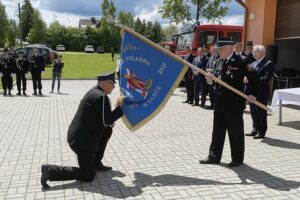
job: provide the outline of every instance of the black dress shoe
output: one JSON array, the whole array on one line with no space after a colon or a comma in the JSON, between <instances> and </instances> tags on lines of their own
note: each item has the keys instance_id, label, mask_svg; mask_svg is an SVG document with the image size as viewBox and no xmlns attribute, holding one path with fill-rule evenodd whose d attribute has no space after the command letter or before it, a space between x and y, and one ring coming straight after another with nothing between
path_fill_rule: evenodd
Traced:
<instances>
[{"instance_id":1,"label":"black dress shoe","mask_svg":"<svg viewBox=\"0 0 300 200\"><path fill-rule=\"evenodd\" d=\"M3 96L6 96L7 94L7 93L4 89Z\"/></svg>"},{"instance_id":2,"label":"black dress shoe","mask_svg":"<svg viewBox=\"0 0 300 200\"><path fill-rule=\"evenodd\" d=\"M244 135L246 136L253 136L257 135L258 132L253 130L252 129L251 133L248 133Z\"/></svg>"},{"instance_id":3,"label":"black dress shoe","mask_svg":"<svg viewBox=\"0 0 300 200\"><path fill-rule=\"evenodd\" d=\"M202 164L216 164L220 163L220 161L216 159L210 158L209 157L203 160L200 160L199 163Z\"/></svg>"},{"instance_id":4,"label":"black dress shoe","mask_svg":"<svg viewBox=\"0 0 300 200\"><path fill-rule=\"evenodd\" d=\"M41 168L42 175L41 178L41 184L44 189L47 189L51 187L47 184L47 182L50 178L48 167L47 165L42 165Z\"/></svg>"},{"instance_id":5,"label":"black dress shoe","mask_svg":"<svg viewBox=\"0 0 300 200\"><path fill-rule=\"evenodd\" d=\"M201 104L200 107L204 108L206 106L203 104Z\"/></svg>"},{"instance_id":6,"label":"black dress shoe","mask_svg":"<svg viewBox=\"0 0 300 200\"><path fill-rule=\"evenodd\" d=\"M253 138L254 139L263 139L265 136L258 132Z\"/></svg>"},{"instance_id":7,"label":"black dress shoe","mask_svg":"<svg viewBox=\"0 0 300 200\"><path fill-rule=\"evenodd\" d=\"M21 92L19 90L18 93L16 95L20 96L21 94Z\"/></svg>"},{"instance_id":8,"label":"black dress shoe","mask_svg":"<svg viewBox=\"0 0 300 200\"><path fill-rule=\"evenodd\" d=\"M43 95L41 91L39 91L39 95L42 96Z\"/></svg>"},{"instance_id":9,"label":"black dress shoe","mask_svg":"<svg viewBox=\"0 0 300 200\"><path fill-rule=\"evenodd\" d=\"M23 95L26 96L27 96L26 92L24 91L23 90Z\"/></svg>"},{"instance_id":10,"label":"black dress shoe","mask_svg":"<svg viewBox=\"0 0 300 200\"><path fill-rule=\"evenodd\" d=\"M183 101L182 103L189 103L189 100L185 100L187 101Z\"/></svg>"},{"instance_id":11,"label":"black dress shoe","mask_svg":"<svg viewBox=\"0 0 300 200\"><path fill-rule=\"evenodd\" d=\"M194 103L196 104L192 104L192 106L199 106L199 103Z\"/></svg>"},{"instance_id":12,"label":"black dress shoe","mask_svg":"<svg viewBox=\"0 0 300 200\"><path fill-rule=\"evenodd\" d=\"M106 166L101 163L103 162L100 162L100 164L96 166L97 171L111 171L112 169L112 167Z\"/></svg>"},{"instance_id":13,"label":"black dress shoe","mask_svg":"<svg viewBox=\"0 0 300 200\"><path fill-rule=\"evenodd\" d=\"M243 164L243 162L239 162L233 161L228 164L226 165L229 167L237 167Z\"/></svg>"},{"instance_id":14,"label":"black dress shoe","mask_svg":"<svg viewBox=\"0 0 300 200\"><path fill-rule=\"evenodd\" d=\"M34 91L33 95L37 95L37 93L38 92Z\"/></svg>"},{"instance_id":15,"label":"black dress shoe","mask_svg":"<svg viewBox=\"0 0 300 200\"><path fill-rule=\"evenodd\" d=\"M188 104L193 104L193 101L189 101Z\"/></svg>"}]
</instances>

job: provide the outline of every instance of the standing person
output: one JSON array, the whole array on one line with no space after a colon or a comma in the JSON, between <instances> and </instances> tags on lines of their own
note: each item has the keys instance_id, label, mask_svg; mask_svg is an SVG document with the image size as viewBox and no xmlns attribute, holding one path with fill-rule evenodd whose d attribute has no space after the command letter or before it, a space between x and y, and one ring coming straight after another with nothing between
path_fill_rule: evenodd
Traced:
<instances>
[{"instance_id":1,"label":"standing person","mask_svg":"<svg viewBox=\"0 0 300 200\"><path fill-rule=\"evenodd\" d=\"M5 47L3 51L3 53L0 59L0 73L2 84L3 90L3 94L5 97L8 93L8 95L12 95L11 92L13 84L13 79L12 79L14 67L14 60L9 54L9 49Z\"/></svg>"},{"instance_id":2,"label":"standing person","mask_svg":"<svg viewBox=\"0 0 300 200\"><path fill-rule=\"evenodd\" d=\"M28 74L28 73L30 66L28 59L25 58L23 52L20 52L16 61L16 79L18 92L17 95L21 95L21 85L22 83L22 87L23 95L27 95L26 92L27 81L26 77Z\"/></svg>"},{"instance_id":3,"label":"standing person","mask_svg":"<svg viewBox=\"0 0 300 200\"><path fill-rule=\"evenodd\" d=\"M109 96L114 88L115 79L114 78L114 73L109 73L98 76L98 85L87 92L81 101L77 111L69 127L67 139L70 147L75 153L77 155L79 167L64 167L53 165L42 165L41 169L42 173L41 179L41 183L44 188L49 188L48 181L78 180L88 182L92 181L95 177L96 169L101 170L110 170L111 168L103 165L101 161L104 153L107 142L111 134L112 129L116 120L118 120L123 114L122 105L123 107L123 98L119 96L116 107L113 111L111 109Z\"/></svg>"},{"instance_id":4,"label":"standing person","mask_svg":"<svg viewBox=\"0 0 300 200\"><path fill-rule=\"evenodd\" d=\"M222 155L226 132L228 132L231 150L232 161L228 165L228 167L235 167L243 164L244 158L244 131L243 114L245 107L245 100L241 97L230 90L221 85L216 82L215 93L215 100L213 126L212 139L209 151L209 156L205 159L200 161L201 164L215 164L220 162ZM217 44L218 50L220 57L217 62L216 68L213 73L214 74L208 73L206 76L208 82L212 82L212 77L215 76L238 90L243 91L243 80L244 76L247 76L250 84L252 84L253 93L257 91L256 76L255 72L248 71L246 66L242 61L240 57L233 52L233 41L223 39L223 41L218 41ZM255 97L251 95L247 98L249 102L255 102Z\"/></svg>"},{"instance_id":5,"label":"standing person","mask_svg":"<svg viewBox=\"0 0 300 200\"><path fill-rule=\"evenodd\" d=\"M193 77L193 73L191 69L192 68L189 68L186 73L184 77L185 86L186 86L187 97L186 101L182 102L183 103L193 104L194 100L194 88ZM192 50L191 47L187 46L185 47L186 55L182 58L184 59L191 63L194 61L192 60L196 57L192 54Z\"/></svg>"},{"instance_id":6,"label":"standing person","mask_svg":"<svg viewBox=\"0 0 300 200\"><path fill-rule=\"evenodd\" d=\"M217 59L219 58L218 50L216 46L212 46L210 50L210 54L211 54L207 63L206 70L207 72L211 72L212 73L215 68ZM212 84L207 84L209 97L210 99L210 103L211 103L208 109L213 109L214 105L214 85Z\"/></svg>"},{"instance_id":7,"label":"standing person","mask_svg":"<svg viewBox=\"0 0 300 200\"><path fill-rule=\"evenodd\" d=\"M52 76L52 89L50 93L53 93L54 88L55 84L55 83L56 78L58 82L57 93L60 93L60 83L62 70L64 66L64 64L62 60L62 55L58 55L58 58L54 61L52 73L53 73Z\"/></svg>"},{"instance_id":8,"label":"standing person","mask_svg":"<svg viewBox=\"0 0 300 200\"><path fill-rule=\"evenodd\" d=\"M251 63L255 61L255 58L254 58L252 53L253 49L253 41L247 41L246 43L245 54L249 61L249 63Z\"/></svg>"},{"instance_id":9,"label":"standing person","mask_svg":"<svg viewBox=\"0 0 300 200\"><path fill-rule=\"evenodd\" d=\"M199 93L201 89L201 102L200 107L204 107L207 91L207 86L205 76L200 73L197 71L193 71L194 92L194 96L195 102L193 105L194 106L199 106ZM198 50L198 56L194 58L193 63L193 65L195 65L199 68L203 70L207 69L206 68L207 62L207 58L204 54L204 52L203 48L199 47Z\"/></svg>"},{"instance_id":10,"label":"standing person","mask_svg":"<svg viewBox=\"0 0 300 200\"><path fill-rule=\"evenodd\" d=\"M115 48L111 47L111 53L112 61L114 61L114 49Z\"/></svg>"},{"instance_id":11,"label":"standing person","mask_svg":"<svg viewBox=\"0 0 300 200\"><path fill-rule=\"evenodd\" d=\"M122 60L119 56L116 63L116 71L119 83L120 85L120 72L121 68Z\"/></svg>"},{"instance_id":12,"label":"standing person","mask_svg":"<svg viewBox=\"0 0 300 200\"><path fill-rule=\"evenodd\" d=\"M32 54L29 58L29 59L31 70L30 70L32 75L33 87L34 92L33 95L37 95L37 88L39 91L39 95L43 95L42 92L41 74L45 71L45 66L44 57L38 53L37 49L33 49Z\"/></svg>"},{"instance_id":13,"label":"standing person","mask_svg":"<svg viewBox=\"0 0 300 200\"><path fill-rule=\"evenodd\" d=\"M263 104L267 106L268 98L270 90L270 82L272 78L274 71L274 66L273 62L265 58L265 47L261 45L258 45L254 46L253 54L256 61L255 61L251 64L253 67L258 76L259 80L259 91L257 95L257 100ZM254 104L250 103L250 110L253 123L253 129L250 134L246 134L246 136L255 136L252 138L256 139L260 139L264 138L267 130L267 111L263 109L262 109ZM247 85L247 90L249 90L248 87L252 87Z\"/></svg>"}]
</instances>

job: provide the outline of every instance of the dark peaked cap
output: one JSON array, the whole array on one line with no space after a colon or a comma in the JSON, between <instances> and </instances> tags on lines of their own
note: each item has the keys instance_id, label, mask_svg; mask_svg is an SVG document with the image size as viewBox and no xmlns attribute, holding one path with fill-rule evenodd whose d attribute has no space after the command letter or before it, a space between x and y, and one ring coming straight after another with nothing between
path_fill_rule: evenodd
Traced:
<instances>
[{"instance_id":1,"label":"dark peaked cap","mask_svg":"<svg viewBox=\"0 0 300 200\"><path fill-rule=\"evenodd\" d=\"M232 38L218 38L218 41L216 43L216 47L219 48L220 48L227 45L233 45L234 44L234 40L233 42Z\"/></svg>"},{"instance_id":2,"label":"dark peaked cap","mask_svg":"<svg viewBox=\"0 0 300 200\"><path fill-rule=\"evenodd\" d=\"M97 80L100 81L105 81L110 80L114 82L115 83L116 83L115 80L115 73L113 72L107 72L109 73L104 73L100 75L97 76Z\"/></svg>"},{"instance_id":3,"label":"dark peaked cap","mask_svg":"<svg viewBox=\"0 0 300 200\"><path fill-rule=\"evenodd\" d=\"M253 41L247 41L246 46L252 46L253 45Z\"/></svg>"}]
</instances>

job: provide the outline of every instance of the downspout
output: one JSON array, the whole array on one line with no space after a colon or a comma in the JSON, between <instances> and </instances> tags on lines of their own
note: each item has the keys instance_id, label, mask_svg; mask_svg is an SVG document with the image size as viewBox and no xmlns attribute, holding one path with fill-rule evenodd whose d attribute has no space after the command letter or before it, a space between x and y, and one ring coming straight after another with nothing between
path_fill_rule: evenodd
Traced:
<instances>
[{"instance_id":1,"label":"downspout","mask_svg":"<svg viewBox=\"0 0 300 200\"><path fill-rule=\"evenodd\" d=\"M243 30L244 28L243 33L243 43L242 41L243 48L245 46L247 38L248 21L248 16L249 10L247 6L246 5L243 0L236 0L236 2L240 4L244 9L244 21Z\"/></svg>"}]
</instances>

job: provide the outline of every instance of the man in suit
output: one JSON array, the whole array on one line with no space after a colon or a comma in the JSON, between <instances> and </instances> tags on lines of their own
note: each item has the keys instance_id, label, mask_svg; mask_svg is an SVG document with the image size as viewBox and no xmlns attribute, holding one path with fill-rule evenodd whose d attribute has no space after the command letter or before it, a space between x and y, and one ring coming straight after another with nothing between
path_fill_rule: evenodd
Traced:
<instances>
[{"instance_id":1,"label":"man in suit","mask_svg":"<svg viewBox=\"0 0 300 200\"><path fill-rule=\"evenodd\" d=\"M189 68L186 73L184 77L185 86L186 86L187 97L186 101L182 102L183 103L193 104L194 100L194 86L192 74L193 74L191 68ZM194 61L192 60L196 57L192 54L192 50L191 47L187 46L185 47L186 55L182 58L184 59L191 63Z\"/></svg>"},{"instance_id":2,"label":"man in suit","mask_svg":"<svg viewBox=\"0 0 300 200\"><path fill-rule=\"evenodd\" d=\"M9 54L9 49L5 47L3 51L3 53L0 59L0 75L2 83L3 90L3 94L5 97L8 93L8 95L12 95L11 92L13 84L13 79L12 79L14 68L14 59Z\"/></svg>"},{"instance_id":3,"label":"man in suit","mask_svg":"<svg viewBox=\"0 0 300 200\"><path fill-rule=\"evenodd\" d=\"M245 107L245 99L244 99L235 93L216 82L215 89L215 100L213 126L212 139L209 151L209 156L205 159L200 161L201 164L215 164L220 162L222 155L226 132L228 132L231 150L232 161L228 165L228 167L236 167L243 164L244 158L244 133L243 114ZM218 51L221 58L217 60L216 68L213 73L209 73L205 76L210 84L214 76L242 92L243 90L243 80L244 76L247 76L250 84L253 84L253 93L254 95L257 89L255 72L248 71L247 68L239 56L236 55L233 51L233 42L226 38L223 38L217 42ZM250 102L255 102L255 96L250 95L247 100Z\"/></svg>"},{"instance_id":4,"label":"man in suit","mask_svg":"<svg viewBox=\"0 0 300 200\"><path fill-rule=\"evenodd\" d=\"M253 49L253 55L256 60L252 63L250 67L252 67L255 71L257 74L259 78L259 91L257 95L257 100L263 104L267 106L268 98L270 90L270 82L272 78L274 71L274 66L273 62L265 58L265 47L261 45L256 45ZM260 139L264 138L267 130L267 111L255 105L250 103L250 107L251 115L253 123L253 129L250 134L246 134L246 136L253 136L254 139ZM247 87L251 87L249 86L247 85Z\"/></svg>"},{"instance_id":5,"label":"man in suit","mask_svg":"<svg viewBox=\"0 0 300 200\"><path fill-rule=\"evenodd\" d=\"M206 101L207 89L207 85L205 77L200 73L197 71L193 71L194 92L194 96L195 102L193 105L194 106L199 106L199 94L201 89L201 102L200 107L204 107L205 101ZM206 56L204 54L204 49L200 47L198 49L198 56L194 58L193 63L193 65L195 65L199 68L203 70L206 70L207 60L208 60Z\"/></svg>"},{"instance_id":6,"label":"man in suit","mask_svg":"<svg viewBox=\"0 0 300 200\"><path fill-rule=\"evenodd\" d=\"M208 63L207 61L206 71L212 73L215 68L217 59L219 58L218 50L216 46L211 46L210 52L211 56L209 58ZM207 84L208 88L208 91L210 99L210 103L211 103L208 109L213 109L214 105L214 85L212 84Z\"/></svg>"},{"instance_id":7,"label":"man in suit","mask_svg":"<svg viewBox=\"0 0 300 200\"><path fill-rule=\"evenodd\" d=\"M28 73L29 69L29 63L28 59L25 58L23 52L20 52L16 61L16 79L18 92L17 95L21 95L21 82L22 84L23 95L26 95L26 88L27 84L26 75Z\"/></svg>"},{"instance_id":8,"label":"man in suit","mask_svg":"<svg viewBox=\"0 0 300 200\"><path fill-rule=\"evenodd\" d=\"M41 74L44 73L45 69L45 64L43 55L39 54L38 53L37 49L33 49L32 54L33 55L29 56L29 60L31 68L31 70L30 70L32 75L33 87L34 92L33 95L37 95L37 88L39 91L39 95L43 95L42 92Z\"/></svg>"},{"instance_id":9,"label":"man in suit","mask_svg":"<svg viewBox=\"0 0 300 200\"><path fill-rule=\"evenodd\" d=\"M114 73L109 73L98 76L98 85L87 92L81 101L77 111L69 127L68 131L67 140L71 149L76 153L78 160L79 167L64 167L53 165L42 165L41 172L42 170L41 183L44 188L49 188L47 181L51 181L76 180L88 182L92 181L95 177L96 169L102 171L112 169L105 166L101 162L107 142L110 137L114 122L123 115L122 104L123 106L123 98L119 96L116 107L113 111L111 109L110 100L107 95L111 93L114 88L115 81L114 77Z\"/></svg>"}]
</instances>

